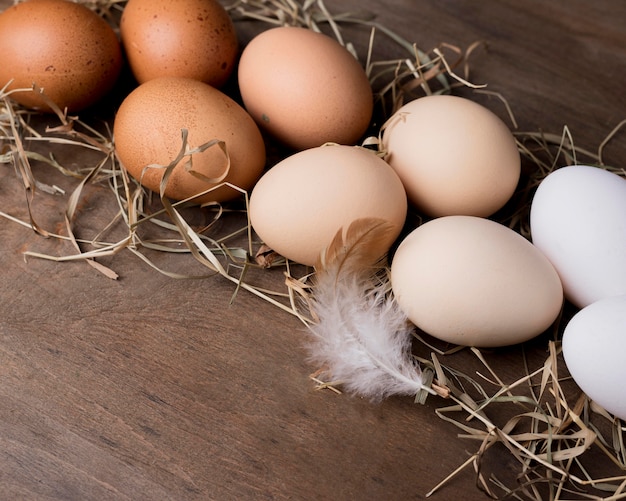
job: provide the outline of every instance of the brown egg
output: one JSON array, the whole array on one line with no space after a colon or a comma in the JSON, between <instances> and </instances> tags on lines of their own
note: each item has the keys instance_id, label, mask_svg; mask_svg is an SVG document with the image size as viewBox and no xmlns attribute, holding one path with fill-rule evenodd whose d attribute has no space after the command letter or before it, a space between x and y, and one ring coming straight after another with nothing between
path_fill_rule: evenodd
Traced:
<instances>
[{"instance_id":1,"label":"brown egg","mask_svg":"<svg viewBox=\"0 0 626 501\"><path fill-rule=\"evenodd\" d=\"M254 188L250 197L249 214L252 226L262 241L276 252L293 261L312 267L338 231L346 228L357 219L372 217L383 219L392 224L394 230L381 245L385 250L389 249L402 230L407 212L407 199L402 183L393 169L374 152L361 147L332 144L300 151L284 159L267 171Z\"/></svg>"},{"instance_id":2,"label":"brown egg","mask_svg":"<svg viewBox=\"0 0 626 501\"><path fill-rule=\"evenodd\" d=\"M387 161L396 171L402 180L410 201L421 211L430 216L465 215L488 217L504 206L514 194L519 181L521 169L521 159L514 136L504 122L489 109L469 99L451 95L430 95L410 101L400 108L387 123L384 129L382 139Z\"/></svg>"},{"instance_id":3,"label":"brown egg","mask_svg":"<svg viewBox=\"0 0 626 501\"><path fill-rule=\"evenodd\" d=\"M238 53L238 40L232 20L224 8L215 0L130 0L125 7L120 25L122 42L130 66L135 77L140 83L162 76L171 76L191 78L206 82L216 87L223 85L233 71Z\"/></svg>"},{"instance_id":4,"label":"brown egg","mask_svg":"<svg viewBox=\"0 0 626 501\"><path fill-rule=\"evenodd\" d=\"M182 129L188 129L188 149L197 148L213 140L224 141L230 160L230 169L225 181L245 190L250 189L262 173L265 165L265 147L260 131L252 119L241 106L220 91L209 85L193 79L170 77L164 77L151 80L139 86L129 94L121 104L114 121L114 134L116 153L123 167L136 179L149 189L158 192L164 169L147 167L154 164L166 166L176 158L182 147ZM185 158L175 167L168 181L165 194L169 198L179 200L194 197L217 184L208 180L219 178L228 166L227 158L222 149L212 146L204 151L191 154L191 172ZM194 202L224 201L239 196L240 192L228 186L220 187L197 198Z\"/></svg>"},{"instance_id":5,"label":"brown egg","mask_svg":"<svg viewBox=\"0 0 626 501\"><path fill-rule=\"evenodd\" d=\"M320 146L326 142L334 142L349 145L359 140L369 126L373 108L373 96L367 75L360 64L350 52L331 37L306 28L294 27L280 27L267 30L251 40L242 53L238 71L238 81L245 107L259 125L280 141L297 150Z\"/></svg>"},{"instance_id":6,"label":"brown egg","mask_svg":"<svg viewBox=\"0 0 626 501\"><path fill-rule=\"evenodd\" d=\"M107 22L83 5L64 0L30 0L9 8L0 15L0 52L2 59L0 66L0 88L10 81L9 89L30 89L35 83L61 109L66 108L71 112L79 111L95 103L112 89L119 75L122 65L121 49L116 35ZM51 111L49 107L36 92L27 90L10 94L17 102L27 107L44 111Z\"/></svg>"}]
</instances>

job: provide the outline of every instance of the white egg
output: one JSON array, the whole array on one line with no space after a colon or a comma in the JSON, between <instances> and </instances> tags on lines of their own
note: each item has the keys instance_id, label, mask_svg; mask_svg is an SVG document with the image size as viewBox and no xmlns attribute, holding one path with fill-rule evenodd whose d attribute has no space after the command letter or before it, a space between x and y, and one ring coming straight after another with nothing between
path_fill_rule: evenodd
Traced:
<instances>
[{"instance_id":1,"label":"white egg","mask_svg":"<svg viewBox=\"0 0 626 501\"><path fill-rule=\"evenodd\" d=\"M572 377L581 389L593 400L609 412L622 419L626 419L626 394L623 389L623 383L626 379L626 365L623 360L626 352L626 295L620 295L599 300L581 310L570 320L565 329L562 342L564 359Z\"/></svg>"},{"instance_id":2,"label":"white egg","mask_svg":"<svg viewBox=\"0 0 626 501\"><path fill-rule=\"evenodd\" d=\"M551 173L541 182L531 203L530 224L533 243L545 254L555 267L562 281L566 298L575 305L581 308L605 297L626 294L626 179L599 167L578 165L560 168Z\"/></svg>"}]
</instances>

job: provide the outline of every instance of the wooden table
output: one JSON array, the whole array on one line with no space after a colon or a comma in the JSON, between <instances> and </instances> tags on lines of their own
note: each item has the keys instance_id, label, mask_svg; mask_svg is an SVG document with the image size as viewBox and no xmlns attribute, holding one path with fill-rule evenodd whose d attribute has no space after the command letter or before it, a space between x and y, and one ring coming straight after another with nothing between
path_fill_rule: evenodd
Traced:
<instances>
[{"instance_id":1,"label":"wooden table","mask_svg":"<svg viewBox=\"0 0 626 501\"><path fill-rule=\"evenodd\" d=\"M422 407L408 398L392 398L380 404L329 391L317 391L309 375L318 368L307 362L304 326L297 318L242 290L231 303L235 285L217 276L199 280L177 280L158 273L128 251L100 260L120 275L113 281L83 262L59 263L22 256L25 250L61 255L74 253L71 243L39 236L29 229L2 217L0 233L0 500L194 500L265 499L340 500L419 499L476 451L476 444L457 438L458 429L435 416L434 409L449 403L433 397ZM439 1L391 0L387 2L327 2L330 10L371 9L382 22L427 51L445 41L464 49L477 40L485 43L470 57L470 79L506 96L521 130L560 132L566 124L579 147L593 150L626 115L626 3L613 0ZM102 225L114 212L105 186L88 186L81 201L79 234ZM0 168L0 210L24 220L27 216L24 194L10 164ZM37 220L50 232L62 228L67 196L40 194L34 206ZM470 467L446 484L432 499L484 499ZM519 346L489 354L502 379L513 381L523 373ZM173 253L155 258L161 266L175 272L202 272L191 260ZM622 132L606 147L605 162L624 166L626 146ZM69 194L76 181L40 166L36 171L43 180L60 185ZM517 464L503 448L492 461L495 473L503 473ZM529 344L530 359L542 361L546 354L547 337ZM476 97L506 118L501 100L481 95ZM453 362L472 364L473 356L461 352ZM242 41L256 28L246 23L240 25ZM380 50L392 57L393 44L382 44ZM2 9L13 2L1 0Z\"/></svg>"}]
</instances>

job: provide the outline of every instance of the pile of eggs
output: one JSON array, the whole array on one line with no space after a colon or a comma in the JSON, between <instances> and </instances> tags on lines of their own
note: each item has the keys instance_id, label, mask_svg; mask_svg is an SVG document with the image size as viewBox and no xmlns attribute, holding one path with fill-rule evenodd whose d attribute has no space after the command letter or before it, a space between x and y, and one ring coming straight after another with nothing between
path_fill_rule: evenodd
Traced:
<instances>
[{"instance_id":1,"label":"pile of eggs","mask_svg":"<svg viewBox=\"0 0 626 501\"><path fill-rule=\"evenodd\" d=\"M520 182L521 160L513 134L495 114L469 99L446 95L423 96L404 105L383 125L379 152L357 145L369 131L373 110L373 93L364 69L349 51L332 38L302 27L274 27L256 36L240 51L235 28L226 10L215 0L128 0L122 15L119 38L104 20L82 5L66 0L27 0L0 13L0 85L21 105L44 112L52 111L51 103L72 113L91 107L112 90L126 61L137 84L116 110L113 133L119 163L145 187L172 199L204 203L229 201L249 190L249 218L258 237L279 255L312 266L337 232L359 218L374 217L388 220L395 228L383 246L391 252L391 282L396 300L411 321L424 332L450 343L493 348L523 342L544 332L558 319L566 299L580 309L564 329L563 350L568 367L581 388L608 410L626 420L626 401L609 382L626 376L621 357L626 319L626 179L594 166L568 166L555 170L541 183L531 204L531 241L489 218L509 202ZM277 141L291 154L273 166L267 166L266 140ZM241 100L236 100L220 90L235 73ZM428 220L416 228L407 228L407 214L410 206Z\"/></svg>"}]
</instances>

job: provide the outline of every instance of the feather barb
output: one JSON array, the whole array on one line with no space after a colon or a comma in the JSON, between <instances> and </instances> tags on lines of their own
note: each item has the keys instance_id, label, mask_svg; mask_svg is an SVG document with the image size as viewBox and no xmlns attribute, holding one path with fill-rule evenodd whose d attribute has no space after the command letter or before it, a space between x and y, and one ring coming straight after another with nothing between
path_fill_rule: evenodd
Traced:
<instances>
[{"instance_id":1,"label":"feather barb","mask_svg":"<svg viewBox=\"0 0 626 501\"><path fill-rule=\"evenodd\" d=\"M353 222L344 233L343 229L338 231L328 247L321 254L315 267L318 272L324 272L334 266L336 274L359 272L371 268L382 260L387 251L386 246L394 227L390 222L381 218L360 218Z\"/></svg>"}]
</instances>

